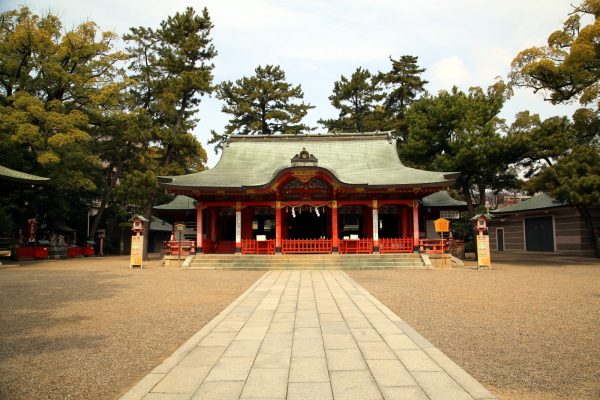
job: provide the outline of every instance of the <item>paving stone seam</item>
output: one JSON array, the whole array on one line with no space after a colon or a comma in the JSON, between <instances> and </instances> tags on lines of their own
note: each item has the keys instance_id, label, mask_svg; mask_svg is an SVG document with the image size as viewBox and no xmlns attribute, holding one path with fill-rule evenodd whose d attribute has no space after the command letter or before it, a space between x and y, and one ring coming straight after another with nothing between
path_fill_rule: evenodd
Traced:
<instances>
[{"instance_id":1,"label":"paving stone seam","mask_svg":"<svg viewBox=\"0 0 600 400\"><path fill-rule=\"evenodd\" d=\"M237 331L236 335L230 344L226 348L219 358L214 362L210 371L192 394L191 397L195 396L210 373L216 366L223 356L227 351L235 339L235 338L248 322L248 321L256 311L255 309L246 319L241 327ZM257 307L264 298L270 293L272 289L277 283L279 278L283 273L280 271L268 271L264 276L265 281L271 278L271 275L277 275L273 279L268 289L263 291L265 292L263 294L256 306ZM247 380L257 355L256 354L254 358L246 377L244 384L240 390L240 395L239 393L238 400L241 396L244 388L247 382ZM260 287L258 284L253 290L254 290ZM229 312L231 313L234 309ZM262 340L261 345L262 347ZM260 351L260 345L259 348Z\"/></svg>"},{"instance_id":2,"label":"paving stone seam","mask_svg":"<svg viewBox=\"0 0 600 400\"><path fill-rule=\"evenodd\" d=\"M332 271L319 271L327 288L331 294L331 296L337 307L347 327L348 325L346 318L340 309L338 299L336 299L334 295L330 285L324 275L326 274L337 283L337 282ZM377 389L382 399L384 399L384 395L379 385L376 380L374 375L369 365L366 361L365 356L351 331L350 330L350 334L358 350L361 354L362 358L369 373L372 382ZM350 296L348 296L349 301L350 301L356 305ZM359 310L367 320L370 323L369 319L365 317L359 307ZM342 288L346 293L348 292ZM330 380L331 382L331 375ZM333 387L332 392L333 394Z\"/></svg>"},{"instance_id":3,"label":"paving stone seam","mask_svg":"<svg viewBox=\"0 0 600 400\"><path fill-rule=\"evenodd\" d=\"M394 315L397 320L390 319L408 336L415 342L417 346L423 350L427 356L449 375L451 379L455 382L466 392L472 397L477 400L498 399L489 390L462 368L421 335L412 327L399 317L392 311L364 288L355 281L344 271L340 271L350 283L360 291L377 307L387 316ZM432 356L432 352L427 350L438 350L441 355L440 357L446 364L442 365ZM409 371L414 379L414 375Z\"/></svg>"},{"instance_id":4,"label":"paving stone seam","mask_svg":"<svg viewBox=\"0 0 600 400\"><path fill-rule=\"evenodd\" d=\"M320 331L323 344L323 352L325 359L325 363L327 368L327 372L329 387L331 391L332 397L335 398L335 393L334 393L330 367L325 346L325 341L323 337L322 325L321 316L318 310L317 300L316 295L315 286L314 288L315 281L313 278L313 274L319 272L322 277L323 271L308 271L309 276L310 276L313 293L313 297L315 304L316 309L317 307L317 317L319 320L319 331Z\"/></svg>"},{"instance_id":5,"label":"paving stone seam","mask_svg":"<svg viewBox=\"0 0 600 400\"><path fill-rule=\"evenodd\" d=\"M394 316L394 319L401 319L388 308L380 302L365 289L344 272L342 270L338 279L344 279L346 283L358 290L369 302L380 310L385 317L396 325L401 332L407 333L399 326L398 326L390 316ZM425 395L429 398L431 397L423 388L412 371L408 368L395 352L393 352L396 358L406 370L416 384L422 388ZM420 350L424 352L424 349L415 340L415 344L419 347ZM369 322L371 321L365 316ZM414 340L409 334L408 336ZM340 282L336 279L338 283Z\"/></svg>"},{"instance_id":6,"label":"paving stone seam","mask_svg":"<svg viewBox=\"0 0 600 400\"><path fill-rule=\"evenodd\" d=\"M294 321L292 329L292 339L290 351L290 357L288 369L288 381L286 387L286 400L288 395L290 383L290 378L292 362L293 355L294 341L294 333L296 326L297 313L298 309L297 310L299 300L301 284L302 275L302 271L294 271L298 277L298 288L296 296L296 305L294 313Z\"/></svg>"},{"instance_id":7,"label":"paving stone seam","mask_svg":"<svg viewBox=\"0 0 600 400\"><path fill-rule=\"evenodd\" d=\"M266 293L263 299L272 291L274 286L278 283L282 275L287 275L283 289L282 289L277 301L277 305L274 310L273 314L268 324L268 327L270 326L278 305L281 301L281 298L289 281L291 274L289 272L286 274L286 271L280 271L272 286L270 288ZM241 390L239 398L241 399L245 389L248 382L249 377L255 364L258 354L263 344L268 331L267 327L267 330L261 341L261 343L253 359L252 363L248 372L248 375ZM286 386L286 398L287 396L287 384ZM272 273L270 271L268 274Z\"/></svg>"},{"instance_id":8,"label":"paving stone seam","mask_svg":"<svg viewBox=\"0 0 600 400\"><path fill-rule=\"evenodd\" d=\"M209 334L216 325L224 319L226 315L240 303L257 287L265 280L268 274L264 274L237 298L212 319L169 356L160 364L143 377L120 398L120 400L136 400L141 399L153 389L160 381L174 366L168 368L166 372L154 372L164 365L172 363L177 358L176 366L201 340ZM153 384L149 389L140 396L138 391L143 387L149 387L145 378L151 375L163 375L160 379Z\"/></svg>"}]
</instances>

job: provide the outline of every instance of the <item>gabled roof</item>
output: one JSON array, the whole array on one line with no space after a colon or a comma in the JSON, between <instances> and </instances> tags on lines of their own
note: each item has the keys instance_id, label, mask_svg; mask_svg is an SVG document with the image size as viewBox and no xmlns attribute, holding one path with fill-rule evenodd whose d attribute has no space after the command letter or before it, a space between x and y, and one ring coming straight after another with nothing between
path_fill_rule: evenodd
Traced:
<instances>
[{"instance_id":1,"label":"gabled roof","mask_svg":"<svg viewBox=\"0 0 600 400\"><path fill-rule=\"evenodd\" d=\"M187 196L182 195L178 195L168 203L160 205L155 206L154 209L159 210L171 211L184 210L196 210L196 200Z\"/></svg>"},{"instance_id":2,"label":"gabled roof","mask_svg":"<svg viewBox=\"0 0 600 400\"><path fill-rule=\"evenodd\" d=\"M154 216L152 216L152 220L150 224L150 230L153 231L157 231L170 232L173 230L173 226L165 221Z\"/></svg>"},{"instance_id":3,"label":"gabled roof","mask_svg":"<svg viewBox=\"0 0 600 400\"><path fill-rule=\"evenodd\" d=\"M231 136L223 151L220 161L213 169L187 175L159 178L163 187L175 189L213 188L234 189L257 188L265 187L284 171L292 167L305 168L309 165L299 166L291 161L304 149L317 160L310 162L310 166L327 170L339 183L347 185L373 186L444 187L454 183L459 173L425 171L404 166L398 156L395 142L388 134L374 133L359 134L311 135Z\"/></svg>"},{"instance_id":4,"label":"gabled roof","mask_svg":"<svg viewBox=\"0 0 600 400\"><path fill-rule=\"evenodd\" d=\"M42 184L47 182L50 178L41 177L34 175L29 174L8 168L0 165L0 180L10 181L14 182L23 183Z\"/></svg>"},{"instance_id":5,"label":"gabled roof","mask_svg":"<svg viewBox=\"0 0 600 400\"><path fill-rule=\"evenodd\" d=\"M534 196L527 200L522 201L513 205L501 208L496 210L492 210L491 213L496 214L514 213L544 209L568 206L568 204L564 202L560 202L554 199L545 193L541 193Z\"/></svg>"},{"instance_id":6,"label":"gabled roof","mask_svg":"<svg viewBox=\"0 0 600 400\"><path fill-rule=\"evenodd\" d=\"M447 190L443 190L438 192L433 193L423 198L422 201L423 206L428 207L462 207L466 206L466 202L457 200L451 197Z\"/></svg>"}]
</instances>

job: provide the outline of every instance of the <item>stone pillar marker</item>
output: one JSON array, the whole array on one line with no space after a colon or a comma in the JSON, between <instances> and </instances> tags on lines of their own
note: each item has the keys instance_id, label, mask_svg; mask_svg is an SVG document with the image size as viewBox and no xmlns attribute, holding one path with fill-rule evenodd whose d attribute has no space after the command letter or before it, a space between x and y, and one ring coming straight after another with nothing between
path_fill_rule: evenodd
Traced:
<instances>
[{"instance_id":1,"label":"stone pillar marker","mask_svg":"<svg viewBox=\"0 0 600 400\"><path fill-rule=\"evenodd\" d=\"M203 235L202 222L203 224L202 215L203 210L202 208L202 204L201 202L197 202L196 217L196 222L197 226L196 231L197 231L196 240L196 249L197 253L202 253L203 251Z\"/></svg>"},{"instance_id":2,"label":"stone pillar marker","mask_svg":"<svg viewBox=\"0 0 600 400\"><path fill-rule=\"evenodd\" d=\"M237 253L241 253L241 218L242 208L241 201L236 201L235 208L235 252Z\"/></svg>"},{"instance_id":3,"label":"stone pillar marker","mask_svg":"<svg viewBox=\"0 0 600 400\"><path fill-rule=\"evenodd\" d=\"M413 223L413 239L414 243L413 243L416 250L418 250L419 244L419 217L418 219L419 204L417 200L413 201L412 209Z\"/></svg>"},{"instance_id":4,"label":"stone pillar marker","mask_svg":"<svg viewBox=\"0 0 600 400\"><path fill-rule=\"evenodd\" d=\"M378 209L378 200L374 199L373 201L372 199L372 204L373 236L373 253L379 253L379 245L378 240L379 242L378 232L379 228Z\"/></svg>"},{"instance_id":5,"label":"stone pillar marker","mask_svg":"<svg viewBox=\"0 0 600 400\"><path fill-rule=\"evenodd\" d=\"M332 238L332 253L338 253L339 249L339 243L338 220L338 208L336 200L332 200L331 214Z\"/></svg>"},{"instance_id":6,"label":"stone pillar marker","mask_svg":"<svg viewBox=\"0 0 600 400\"><path fill-rule=\"evenodd\" d=\"M276 248L276 253L281 253L282 240L281 235L281 202L276 200L275 205L275 222L276 228L275 232Z\"/></svg>"}]
</instances>

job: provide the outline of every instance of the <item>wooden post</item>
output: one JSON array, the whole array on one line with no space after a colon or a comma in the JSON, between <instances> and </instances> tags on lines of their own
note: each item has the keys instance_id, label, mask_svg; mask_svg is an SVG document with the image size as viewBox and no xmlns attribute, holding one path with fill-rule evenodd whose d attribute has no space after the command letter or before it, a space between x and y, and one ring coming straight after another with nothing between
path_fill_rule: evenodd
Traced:
<instances>
[{"instance_id":1,"label":"wooden post","mask_svg":"<svg viewBox=\"0 0 600 400\"><path fill-rule=\"evenodd\" d=\"M242 220L241 216L242 208L241 201L236 201L235 208L235 253L241 253L241 228Z\"/></svg>"},{"instance_id":2,"label":"wooden post","mask_svg":"<svg viewBox=\"0 0 600 400\"><path fill-rule=\"evenodd\" d=\"M417 200L413 201L412 209L413 223L413 242L415 250L416 251L418 251L419 245L419 219L418 217L419 205Z\"/></svg>"},{"instance_id":3,"label":"wooden post","mask_svg":"<svg viewBox=\"0 0 600 400\"><path fill-rule=\"evenodd\" d=\"M275 230L276 237L276 253L281 253L282 237L281 239L282 233L281 208L281 202L276 200L275 205L275 209L276 231Z\"/></svg>"},{"instance_id":4,"label":"wooden post","mask_svg":"<svg viewBox=\"0 0 600 400\"><path fill-rule=\"evenodd\" d=\"M203 225L202 212L203 214L202 204L201 202L197 202L196 217L197 230L196 243L196 249L197 253L202 253L203 251L203 239L202 241L203 234L202 223Z\"/></svg>"},{"instance_id":5,"label":"wooden post","mask_svg":"<svg viewBox=\"0 0 600 400\"><path fill-rule=\"evenodd\" d=\"M211 223L210 232L210 238L213 242L214 243L216 241L217 237L217 209L213 207L213 208L210 209L210 225Z\"/></svg>"},{"instance_id":6,"label":"wooden post","mask_svg":"<svg viewBox=\"0 0 600 400\"><path fill-rule=\"evenodd\" d=\"M402 222L402 237L405 238L409 237L409 228L408 230L409 224L408 209L406 206L402 206L401 220Z\"/></svg>"},{"instance_id":7,"label":"wooden post","mask_svg":"<svg viewBox=\"0 0 600 400\"><path fill-rule=\"evenodd\" d=\"M375 253L379 253L378 232L379 228L378 209L378 202L375 198L373 201L372 199L372 217L373 221L372 225L373 229L373 252Z\"/></svg>"},{"instance_id":8,"label":"wooden post","mask_svg":"<svg viewBox=\"0 0 600 400\"><path fill-rule=\"evenodd\" d=\"M339 243L338 220L338 212L337 201L333 199L331 210L331 220L332 242L332 253L338 253L339 249Z\"/></svg>"}]
</instances>

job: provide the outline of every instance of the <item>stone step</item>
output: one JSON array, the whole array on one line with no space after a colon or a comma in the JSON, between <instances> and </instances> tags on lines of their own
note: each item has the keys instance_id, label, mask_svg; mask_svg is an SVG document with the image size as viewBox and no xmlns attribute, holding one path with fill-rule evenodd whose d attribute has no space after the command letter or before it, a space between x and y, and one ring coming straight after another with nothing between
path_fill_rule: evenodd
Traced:
<instances>
[{"instance_id":1,"label":"stone step","mask_svg":"<svg viewBox=\"0 0 600 400\"><path fill-rule=\"evenodd\" d=\"M385 270L390 269L388 270L417 269L431 269L431 267L413 264L412 265L400 266L382 266L378 265L333 267L328 266L326 267L310 267L302 266L298 267L284 266L254 266L250 265L240 266L190 266L189 269L202 270L291 270L295 269L312 270Z\"/></svg>"},{"instance_id":2,"label":"stone step","mask_svg":"<svg viewBox=\"0 0 600 400\"><path fill-rule=\"evenodd\" d=\"M419 254L405 253L403 254L343 255L316 255L312 254L306 255L228 255L202 254L195 256L189 266L193 269L235 269L258 270L281 269L395 269L430 268L425 266Z\"/></svg>"}]
</instances>

